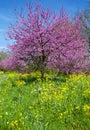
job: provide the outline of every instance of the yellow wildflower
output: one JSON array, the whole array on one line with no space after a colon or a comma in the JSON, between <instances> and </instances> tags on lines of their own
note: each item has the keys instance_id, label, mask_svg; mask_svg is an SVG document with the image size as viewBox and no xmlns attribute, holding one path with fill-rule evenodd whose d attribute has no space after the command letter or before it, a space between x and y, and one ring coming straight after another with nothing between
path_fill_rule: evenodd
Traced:
<instances>
[{"instance_id":1,"label":"yellow wildflower","mask_svg":"<svg viewBox=\"0 0 90 130\"><path fill-rule=\"evenodd\" d=\"M90 106L86 104L86 105L83 106L83 110L85 111L89 111L90 110Z\"/></svg>"}]
</instances>

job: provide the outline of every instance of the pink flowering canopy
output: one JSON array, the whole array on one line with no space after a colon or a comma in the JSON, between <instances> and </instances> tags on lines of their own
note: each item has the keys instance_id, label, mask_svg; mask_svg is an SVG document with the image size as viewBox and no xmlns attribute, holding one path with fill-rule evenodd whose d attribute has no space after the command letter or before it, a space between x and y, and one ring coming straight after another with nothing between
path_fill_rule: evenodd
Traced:
<instances>
[{"instance_id":1,"label":"pink flowering canopy","mask_svg":"<svg viewBox=\"0 0 90 130\"><path fill-rule=\"evenodd\" d=\"M26 66L25 62L23 61L15 60L17 59L13 56L8 56L10 57L6 58L0 62L0 66L2 66L4 70L22 70L23 68L23 71Z\"/></svg>"},{"instance_id":2,"label":"pink flowering canopy","mask_svg":"<svg viewBox=\"0 0 90 130\"><path fill-rule=\"evenodd\" d=\"M18 15L16 24L12 25L13 24L10 25L8 33L8 37L13 40L14 40L14 44L9 47L12 51L12 56L11 60L12 64L14 61L14 66L21 62L22 66L26 66L33 65L40 70L43 78L47 67L50 68L58 68L60 72L61 71L70 72L74 72L78 71L81 65L83 59L85 59L87 51L86 44L85 40L83 39L81 31L82 25L78 18L74 21L70 21L68 15L63 11L61 11L60 15L56 15L55 13L51 13L49 10L41 9L39 4L35 6L37 7L33 8L29 5L27 7L27 14L26 16L22 15L23 14ZM6 59L6 67L8 66L9 62L8 63Z\"/></svg>"},{"instance_id":3,"label":"pink flowering canopy","mask_svg":"<svg viewBox=\"0 0 90 130\"><path fill-rule=\"evenodd\" d=\"M85 60L87 56L87 50L86 41L85 41L81 32L82 24L78 21L77 23L77 20L76 20L72 22L69 21L68 17L64 17L60 19L58 20L60 20L57 28L57 32L56 35L60 37L58 37L56 38L60 41L56 42L57 49L54 49L54 55L51 56L53 57L50 57L52 65L52 67L55 66L59 69L60 73L61 72L63 71L68 73L73 72L81 72L82 70L81 71L82 66L82 62L84 65L84 60L86 63L86 60ZM84 68L82 69L86 69L85 67L87 66L83 66Z\"/></svg>"}]
</instances>

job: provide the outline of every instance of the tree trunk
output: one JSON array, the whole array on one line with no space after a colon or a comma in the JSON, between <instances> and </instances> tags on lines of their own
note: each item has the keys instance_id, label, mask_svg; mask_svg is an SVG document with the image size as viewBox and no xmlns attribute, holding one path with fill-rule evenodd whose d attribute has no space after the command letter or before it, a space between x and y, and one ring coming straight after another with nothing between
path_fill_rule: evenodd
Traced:
<instances>
[{"instance_id":1,"label":"tree trunk","mask_svg":"<svg viewBox=\"0 0 90 130\"><path fill-rule=\"evenodd\" d=\"M45 72L43 68L41 71L41 80L43 81L45 77L44 78L44 74Z\"/></svg>"}]
</instances>

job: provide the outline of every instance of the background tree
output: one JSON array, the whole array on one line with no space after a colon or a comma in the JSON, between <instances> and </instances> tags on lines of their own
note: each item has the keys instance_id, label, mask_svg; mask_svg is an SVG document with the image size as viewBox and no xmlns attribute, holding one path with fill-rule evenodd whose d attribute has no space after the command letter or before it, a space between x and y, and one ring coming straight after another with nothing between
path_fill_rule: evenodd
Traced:
<instances>
[{"instance_id":1,"label":"background tree","mask_svg":"<svg viewBox=\"0 0 90 130\"><path fill-rule=\"evenodd\" d=\"M3 67L2 65L1 67L1 61L7 59L10 55L9 51L8 51L1 49L0 52L0 69L4 68Z\"/></svg>"},{"instance_id":2,"label":"background tree","mask_svg":"<svg viewBox=\"0 0 90 130\"><path fill-rule=\"evenodd\" d=\"M81 16L79 13L81 21L83 22L83 26L82 30L85 38L86 38L87 41L89 46L89 53L90 51L90 2L88 2L88 5L86 9L82 12L81 11Z\"/></svg>"},{"instance_id":3,"label":"background tree","mask_svg":"<svg viewBox=\"0 0 90 130\"><path fill-rule=\"evenodd\" d=\"M9 56L6 52L1 51L0 54L0 61L4 59Z\"/></svg>"}]
</instances>

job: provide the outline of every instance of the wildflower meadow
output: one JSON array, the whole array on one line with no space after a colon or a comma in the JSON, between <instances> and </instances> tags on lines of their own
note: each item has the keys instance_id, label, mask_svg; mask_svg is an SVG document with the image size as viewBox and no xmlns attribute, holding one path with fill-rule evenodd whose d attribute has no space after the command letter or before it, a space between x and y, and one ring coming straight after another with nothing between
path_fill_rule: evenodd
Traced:
<instances>
[{"instance_id":1,"label":"wildflower meadow","mask_svg":"<svg viewBox=\"0 0 90 130\"><path fill-rule=\"evenodd\" d=\"M40 74L39 72L28 74L23 74L15 72L6 72L0 71L0 130L58 130L89 130L90 128L90 77L89 75L77 74L66 75L66 76L62 74L53 78L51 74L46 74L46 80L42 82L40 78Z\"/></svg>"}]
</instances>

